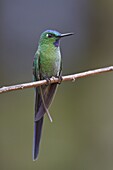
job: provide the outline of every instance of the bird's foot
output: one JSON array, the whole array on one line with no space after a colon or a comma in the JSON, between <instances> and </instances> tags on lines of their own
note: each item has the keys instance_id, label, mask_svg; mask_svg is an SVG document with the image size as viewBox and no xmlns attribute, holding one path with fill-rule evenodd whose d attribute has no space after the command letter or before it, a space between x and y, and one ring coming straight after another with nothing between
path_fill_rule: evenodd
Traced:
<instances>
[{"instance_id":1,"label":"bird's foot","mask_svg":"<svg viewBox=\"0 0 113 170\"><path fill-rule=\"evenodd\" d=\"M57 78L58 78L58 80L57 84L61 84L61 83L63 79L61 75L59 76L54 76L56 77L52 76L51 78L54 78L52 79ZM51 79L48 77L45 78L45 79L47 82L46 86L50 85L51 83Z\"/></svg>"},{"instance_id":2,"label":"bird's foot","mask_svg":"<svg viewBox=\"0 0 113 170\"><path fill-rule=\"evenodd\" d=\"M51 84L51 82L50 78L46 77L45 79L47 82L46 86L47 84L47 86Z\"/></svg>"},{"instance_id":3,"label":"bird's foot","mask_svg":"<svg viewBox=\"0 0 113 170\"><path fill-rule=\"evenodd\" d=\"M61 83L63 79L61 75L60 76L56 76L57 79L58 77L58 81L57 84L61 84Z\"/></svg>"}]
</instances>

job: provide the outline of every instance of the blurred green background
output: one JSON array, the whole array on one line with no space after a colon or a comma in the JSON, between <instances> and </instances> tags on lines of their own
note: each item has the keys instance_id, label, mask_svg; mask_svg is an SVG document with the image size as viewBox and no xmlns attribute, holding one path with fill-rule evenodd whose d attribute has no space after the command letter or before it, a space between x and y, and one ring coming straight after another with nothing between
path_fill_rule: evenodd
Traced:
<instances>
[{"instance_id":1,"label":"blurred green background","mask_svg":"<svg viewBox=\"0 0 113 170\"><path fill-rule=\"evenodd\" d=\"M111 72L77 80L73 83L69 82L62 83L59 87L54 101L50 109L53 119L53 123L50 123L46 115L45 118L41 143L39 159L35 162L32 161L32 148L33 126L34 104L34 89L30 89L26 90L7 93L0 95L0 170L37 170L70 170L112 170L113 168L113 73ZM77 0L72 0L68 1L60 0L55 1L51 0L43 1L45 0L1 0L0 3L0 86L10 85L32 81L32 62L34 54L37 48L39 38L41 33L47 29L54 29L59 31L62 33L71 32L75 32L75 35L64 39L63 38L61 44L63 59L63 75L79 72L102 67L108 66L113 64L113 1L97 0L99 1Z\"/></svg>"}]
</instances>

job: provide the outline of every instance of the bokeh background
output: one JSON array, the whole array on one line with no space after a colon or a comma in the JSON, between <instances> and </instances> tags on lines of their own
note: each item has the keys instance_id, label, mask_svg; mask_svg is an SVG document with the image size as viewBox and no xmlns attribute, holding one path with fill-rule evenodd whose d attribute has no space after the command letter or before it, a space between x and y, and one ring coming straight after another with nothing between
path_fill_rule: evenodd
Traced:
<instances>
[{"instance_id":1,"label":"bokeh background","mask_svg":"<svg viewBox=\"0 0 113 170\"><path fill-rule=\"evenodd\" d=\"M46 115L45 118L41 143L39 159L35 162L32 161L32 148L33 126L34 104L34 89L30 89L2 94L0 96L0 169L3 170L34 170L38 169L39 170L76 170L113 170L113 73L111 72L76 80L75 83L69 82L62 83L59 87L54 101L50 109L53 119L53 123L50 123ZM34 54L37 48L39 38L41 33L47 29L54 29L59 31L62 33L71 32L75 32L74 36L69 37L62 39L61 44L63 59L63 75L75 73L97 68L108 66L113 64L113 1L97 0L99 1L77 0L56 0L31 0L1 0L0 3L0 86L17 84L32 81L32 62Z\"/></svg>"}]
</instances>

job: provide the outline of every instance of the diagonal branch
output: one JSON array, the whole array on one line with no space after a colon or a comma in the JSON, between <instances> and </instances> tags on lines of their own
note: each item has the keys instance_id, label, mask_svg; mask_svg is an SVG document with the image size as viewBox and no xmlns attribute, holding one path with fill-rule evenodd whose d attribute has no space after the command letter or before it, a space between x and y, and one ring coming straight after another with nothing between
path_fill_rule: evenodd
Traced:
<instances>
[{"instance_id":1,"label":"diagonal branch","mask_svg":"<svg viewBox=\"0 0 113 170\"><path fill-rule=\"evenodd\" d=\"M74 81L76 79L89 76L102 73L107 72L113 71L113 66L109 66L109 67L102 68L88 71L84 72L71 75L64 76L62 77L62 81ZM15 85L4 87L0 88L0 94L3 93L11 91L20 90L28 88L31 88L39 86L46 84L47 84L47 81L45 80L41 80L41 81L26 83ZM58 78L52 77L50 80L51 83L57 83L59 81Z\"/></svg>"}]
</instances>

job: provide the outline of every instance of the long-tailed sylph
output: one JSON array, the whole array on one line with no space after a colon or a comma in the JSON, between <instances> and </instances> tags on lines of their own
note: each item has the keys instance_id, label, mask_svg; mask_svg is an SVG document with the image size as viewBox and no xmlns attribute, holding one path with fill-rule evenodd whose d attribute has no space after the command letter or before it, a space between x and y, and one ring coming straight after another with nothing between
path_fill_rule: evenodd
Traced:
<instances>
[{"instance_id":1,"label":"long-tailed sylph","mask_svg":"<svg viewBox=\"0 0 113 170\"><path fill-rule=\"evenodd\" d=\"M52 77L58 77L60 80L62 73L62 60L60 50L60 39L63 37L72 35L74 33L70 33L62 34L56 31L52 30L47 30L41 34L39 42L38 49L35 54L33 62L33 71L34 81L45 79L48 81L48 85L44 85L35 88L35 105L34 124L34 129L33 148L33 160L36 160L38 156L39 152L39 148L41 135L43 122L45 112L46 113L47 113L51 121L52 121L51 117L49 113L48 109L52 101L54 95L57 88L58 84L49 84L49 79Z\"/></svg>"}]
</instances>

